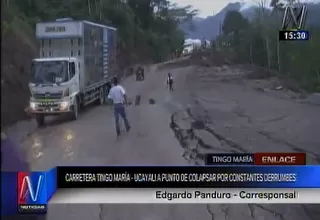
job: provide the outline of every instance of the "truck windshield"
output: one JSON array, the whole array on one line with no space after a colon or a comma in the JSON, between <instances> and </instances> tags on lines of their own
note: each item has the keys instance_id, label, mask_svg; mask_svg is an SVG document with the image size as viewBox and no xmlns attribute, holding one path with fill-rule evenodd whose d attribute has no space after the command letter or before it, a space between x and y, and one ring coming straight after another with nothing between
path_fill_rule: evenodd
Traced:
<instances>
[{"instance_id":1,"label":"truck windshield","mask_svg":"<svg viewBox=\"0 0 320 220\"><path fill-rule=\"evenodd\" d=\"M62 83L68 81L68 62L66 61L44 61L42 62L33 62L32 67L32 73L31 82L37 84L47 84Z\"/></svg>"}]
</instances>

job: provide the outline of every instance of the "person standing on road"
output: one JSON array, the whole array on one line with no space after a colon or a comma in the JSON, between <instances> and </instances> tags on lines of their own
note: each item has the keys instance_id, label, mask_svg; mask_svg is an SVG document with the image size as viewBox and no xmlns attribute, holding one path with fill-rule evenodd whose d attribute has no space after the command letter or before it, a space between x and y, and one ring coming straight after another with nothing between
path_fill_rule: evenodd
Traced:
<instances>
[{"instance_id":1,"label":"person standing on road","mask_svg":"<svg viewBox=\"0 0 320 220\"><path fill-rule=\"evenodd\" d=\"M120 134L120 130L119 117L121 116L124 122L126 129L127 132L129 132L130 128L131 128L128 120L126 114L125 106L127 105L127 100L126 93L124 89L121 85L118 84L118 80L115 76L112 81L113 81L113 86L110 90L107 98L113 101L114 110L115 122L117 136L121 135Z\"/></svg>"},{"instance_id":2,"label":"person standing on road","mask_svg":"<svg viewBox=\"0 0 320 220\"><path fill-rule=\"evenodd\" d=\"M173 91L173 78L171 74L172 73L168 73L167 81L167 85L169 89L169 91Z\"/></svg>"}]
</instances>

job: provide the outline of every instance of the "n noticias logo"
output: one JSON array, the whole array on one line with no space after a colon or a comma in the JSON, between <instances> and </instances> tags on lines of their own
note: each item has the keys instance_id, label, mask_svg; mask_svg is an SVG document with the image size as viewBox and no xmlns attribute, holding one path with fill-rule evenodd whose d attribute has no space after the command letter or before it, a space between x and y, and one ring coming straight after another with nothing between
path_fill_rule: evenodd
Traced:
<instances>
[{"instance_id":1,"label":"n noticias logo","mask_svg":"<svg viewBox=\"0 0 320 220\"><path fill-rule=\"evenodd\" d=\"M18 172L17 179L17 195L18 213L45 213L47 209L47 193L46 174L43 172Z\"/></svg>"},{"instance_id":2,"label":"n noticias logo","mask_svg":"<svg viewBox=\"0 0 320 220\"><path fill-rule=\"evenodd\" d=\"M34 172L30 173L24 172L18 172L17 187L17 196L18 204L42 204L46 203L46 178L45 173L41 172Z\"/></svg>"},{"instance_id":3,"label":"n noticias logo","mask_svg":"<svg viewBox=\"0 0 320 220\"><path fill-rule=\"evenodd\" d=\"M43 182L44 176L42 175L40 175L36 184L34 187L31 179L29 176L25 176L22 181L21 187L19 195L19 198L25 200L29 197L26 197L29 195L31 200L34 202L38 201L39 195Z\"/></svg>"},{"instance_id":4,"label":"n noticias logo","mask_svg":"<svg viewBox=\"0 0 320 220\"><path fill-rule=\"evenodd\" d=\"M307 14L307 6L305 5L300 5L294 2L296 1L292 0L290 0L288 5L285 6L284 14L282 22L282 29L294 29L298 30L302 29L305 23Z\"/></svg>"}]
</instances>

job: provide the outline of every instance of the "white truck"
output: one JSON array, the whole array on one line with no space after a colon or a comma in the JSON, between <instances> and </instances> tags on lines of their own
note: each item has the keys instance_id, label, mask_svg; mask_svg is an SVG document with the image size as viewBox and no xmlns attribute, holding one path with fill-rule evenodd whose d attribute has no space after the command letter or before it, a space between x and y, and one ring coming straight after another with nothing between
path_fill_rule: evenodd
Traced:
<instances>
[{"instance_id":1,"label":"white truck","mask_svg":"<svg viewBox=\"0 0 320 220\"><path fill-rule=\"evenodd\" d=\"M116 53L117 49L116 44L116 28L111 27L86 21L77 21L70 19L57 19L56 21L38 23L36 27L36 37L40 44L40 58L33 59L31 71L31 78L29 85L31 94L30 101L30 111L35 116L38 126L43 126L45 122L45 116L54 115L67 114L73 120L78 119L79 109L95 101L100 104L104 103L106 99L106 93L110 85L110 79L116 75L117 70Z\"/></svg>"}]
</instances>

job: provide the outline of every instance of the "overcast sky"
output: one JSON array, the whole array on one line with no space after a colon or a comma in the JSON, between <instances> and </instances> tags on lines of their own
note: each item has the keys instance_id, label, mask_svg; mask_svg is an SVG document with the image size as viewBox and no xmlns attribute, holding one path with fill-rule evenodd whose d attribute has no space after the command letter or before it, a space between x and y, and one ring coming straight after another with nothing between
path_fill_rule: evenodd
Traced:
<instances>
[{"instance_id":1,"label":"overcast sky","mask_svg":"<svg viewBox=\"0 0 320 220\"><path fill-rule=\"evenodd\" d=\"M196 9L200 10L199 16L202 17L206 17L214 14L213 13L213 12L216 13L218 12L229 3L232 2L237 2L236 0L169 0L172 2L177 3L182 6L191 5L193 5ZM260 0L239 0L238 2L248 2L252 4L254 4L257 2L262 1ZM305 2L310 2L315 1L320 2L320 0L302 0L302 2L307 1ZM270 0L265 0L266 2L270 2Z\"/></svg>"},{"instance_id":2,"label":"overcast sky","mask_svg":"<svg viewBox=\"0 0 320 220\"><path fill-rule=\"evenodd\" d=\"M196 9L200 10L199 16L202 17L206 17L214 14L212 13L214 12L216 13L229 3L231 2L235 2L237 1L223 0L171 0L171 2L173 2L177 3L182 6L189 5L193 5Z\"/></svg>"}]
</instances>

